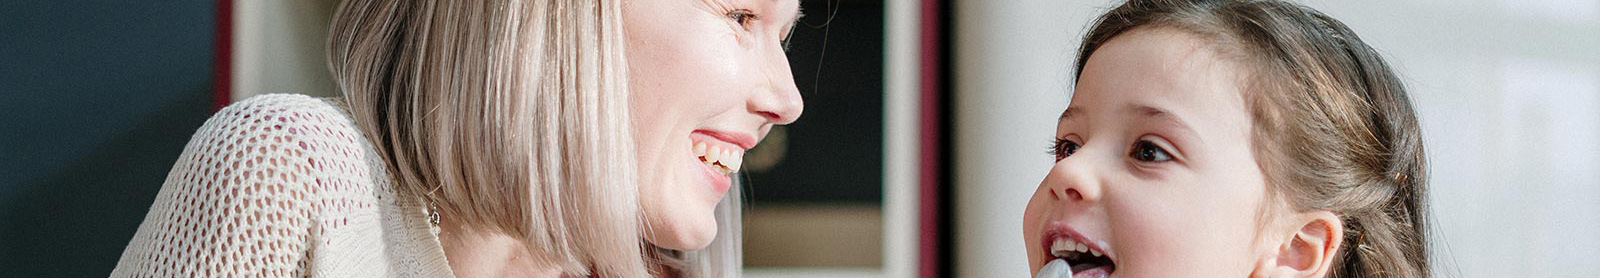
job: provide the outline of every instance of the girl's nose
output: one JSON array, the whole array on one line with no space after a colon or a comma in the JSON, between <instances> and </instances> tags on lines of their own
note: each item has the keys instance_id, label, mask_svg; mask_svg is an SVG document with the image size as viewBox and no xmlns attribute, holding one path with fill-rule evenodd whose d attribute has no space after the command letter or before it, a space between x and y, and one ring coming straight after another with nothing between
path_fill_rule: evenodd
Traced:
<instances>
[{"instance_id":1,"label":"girl's nose","mask_svg":"<svg viewBox=\"0 0 1600 278\"><path fill-rule=\"evenodd\" d=\"M1081 151L1076 154L1059 161L1054 165L1044 181L1044 186L1048 186L1052 199L1074 203L1091 203L1098 202L1101 196L1102 188L1099 177L1095 175L1090 159L1085 152Z\"/></svg>"}]
</instances>

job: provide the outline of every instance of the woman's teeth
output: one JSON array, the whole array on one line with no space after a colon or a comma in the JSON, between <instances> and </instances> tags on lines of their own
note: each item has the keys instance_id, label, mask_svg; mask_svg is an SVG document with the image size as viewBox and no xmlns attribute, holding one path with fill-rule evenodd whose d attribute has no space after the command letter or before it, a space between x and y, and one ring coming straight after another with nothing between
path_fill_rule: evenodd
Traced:
<instances>
[{"instance_id":1,"label":"woman's teeth","mask_svg":"<svg viewBox=\"0 0 1600 278\"><path fill-rule=\"evenodd\" d=\"M725 175L730 174L739 170L742 164L743 151L730 149L715 145L711 145L701 142L696 142L693 147L693 152L700 160L711 168Z\"/></svg>"}]
</instances>

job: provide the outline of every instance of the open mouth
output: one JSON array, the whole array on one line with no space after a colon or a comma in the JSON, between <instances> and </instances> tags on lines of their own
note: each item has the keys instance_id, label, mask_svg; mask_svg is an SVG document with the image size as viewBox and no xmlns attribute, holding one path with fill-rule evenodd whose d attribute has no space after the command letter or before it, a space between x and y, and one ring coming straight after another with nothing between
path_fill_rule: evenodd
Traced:
<instances>
[{"instance_id":1,"label":"open mouth","mask_svg":"<svg viewBox=\"0 0 1600 278\"><path fill-rule=\"evenodd\" d=\"M704 164L709 168L723 175L727 175L738 171L742 164L744 150L737 150L717 144L709 144L705 142L695 142L692 150L694 155Z\"/></svg>"},{"instance_id":2,"label":"open mouth","mask_svg":"<svg viewBox=\"0 0 1600 278\"><path fill-rule=\"evenodd\" d=\"M742 133L702 129L693 131L689 134L690 146L688 146L689 156L693 157L693 161L699 164L699 172L708 183L710 191L716 194L707 195L712 203L720 199L731 189L733 178L731 174L740 171L746 151L756 144L758 137Z\"/></svg>"},{"instance_id":3,"label":"open mouth","mask_svg":"<svg viewBox=\"0 0 1600 278\"><path fill-rule=\"evenodd\" d=\"M1106 277L1112 274L1116 269L1114 261L1102 251L1102 247L1091 244L1085 244L1081 238L1076 239L1067 235L1052 236L1048 246L1050 260L1061 259L1065 261L1076 278Z\"/></svg>"}]
</instances>

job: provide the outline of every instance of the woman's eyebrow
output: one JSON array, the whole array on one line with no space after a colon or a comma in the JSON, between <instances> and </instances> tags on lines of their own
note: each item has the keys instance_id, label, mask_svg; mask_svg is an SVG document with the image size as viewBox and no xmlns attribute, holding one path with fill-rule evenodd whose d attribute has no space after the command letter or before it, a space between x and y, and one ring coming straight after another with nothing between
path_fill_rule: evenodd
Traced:
<instances>
[{"instance_id":1,"label":"woman's eyebrow","mask_svg":"<svg viewBox=\"0 0 1600 278\"><path fill-rule=\"evenodd\" d=\"M798 19L804 16L803 9L805 8L801 5L800 0L793 0L795 1L793 6L795 11L795 19ZM784 4L784 2L791 0L772 0L771 2L775 4Z\"/></svg>"},{"instance_id":2,"label":"woman's eyebrow","mask_svg":"<svg viewBox=\"0 0 1600 278\"><path fill-rule=\"evenodd\" d=\"M804 6L799 5L797 1L794 10L793 17L789 19L784 23L784 27L789 29L793 29L806 14L804 12ZM773 0L772 3L781 3L786 0ZM780 13L774 12L774 15L778 15ZM782 9L780 8L773 8L776 9Z\"/></svg>"}]
</instances>

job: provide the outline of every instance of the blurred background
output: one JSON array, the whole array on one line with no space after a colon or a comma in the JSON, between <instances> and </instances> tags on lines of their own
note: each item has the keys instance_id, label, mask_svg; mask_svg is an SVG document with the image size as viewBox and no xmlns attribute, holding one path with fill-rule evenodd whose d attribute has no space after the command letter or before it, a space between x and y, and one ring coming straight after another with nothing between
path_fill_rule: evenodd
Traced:
<instances>
[{"instance_id":1,"label":"blurred background","mask_svg":"<svg viewBox=\"0 0 1600 278\"><path fill-rule=\"evenodd\" d=\"M1071 65L1083 28L1116 1L804 0L805 22L795 31L789 60L808 110L798 123L776 131L746 159L746 261L750 277L1026 277L1020 228L1022 208L1053 160L1042 151L1071 92ZM109 273L188 138L218 105L264 93L298 93L329 97L339 95L322 61L327 21L337 0L232 1L16 1L0 1L0 277L95 277ZM1600 277L1600 194L1600 0L1351 0L1299 1L1344 21L1386 57L1407 81L1421 116L1431 165L1435 268L1440 277Z\"/></svg>"}]
</instances>

